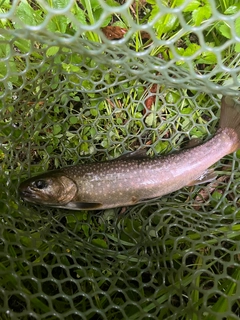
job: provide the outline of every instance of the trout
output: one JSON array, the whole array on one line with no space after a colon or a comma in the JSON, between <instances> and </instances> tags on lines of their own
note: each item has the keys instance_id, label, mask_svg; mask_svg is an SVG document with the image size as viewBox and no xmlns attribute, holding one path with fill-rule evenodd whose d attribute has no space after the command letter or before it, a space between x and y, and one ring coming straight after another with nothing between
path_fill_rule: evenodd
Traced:
<instances>
[{"instance_id":1,"label":"trout","mask_svg":"<svg viewBox=\"0 0 240 320\"><path fill-rule=\"evenodd\" d=\"M107 161L98 163L82 164L66 167L56 170L50 171L29 179L20 184L19 191L21 198L32 203L44 205L51 207L63 208L73 210L93 210L135 205L147 200L160 197L180 189L183 187L209 181L214 178L213 171L207 169L223 157L234 152L240 148L240 103L236 102L230 97L223 97L221 101L221 111L219 128L214 136L208 141L197 146L164 156L160 156L153 158L135 152L129 153L114 160Z\"/></svg>"}]
</instances>

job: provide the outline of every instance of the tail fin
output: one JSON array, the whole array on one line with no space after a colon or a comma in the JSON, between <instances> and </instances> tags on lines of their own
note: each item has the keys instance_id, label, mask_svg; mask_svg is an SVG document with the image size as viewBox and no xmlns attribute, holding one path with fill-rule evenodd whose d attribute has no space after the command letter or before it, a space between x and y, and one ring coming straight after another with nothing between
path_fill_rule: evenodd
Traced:
<instances>
[{"instance_id":1,"label":"tail fin","mask_svg":"<svg viewBox=\"0 0 240 320\"><path fill-rule=\"evenodd\" d=\"M229 135L233 137L233 144L235 144L234 150L233 151L240 149L240 101L239 103L235 101L229 96L223 96L221 102L220 128L223 129L231 129L233 130L229 130Z\"/></svg>"}]
</instances>

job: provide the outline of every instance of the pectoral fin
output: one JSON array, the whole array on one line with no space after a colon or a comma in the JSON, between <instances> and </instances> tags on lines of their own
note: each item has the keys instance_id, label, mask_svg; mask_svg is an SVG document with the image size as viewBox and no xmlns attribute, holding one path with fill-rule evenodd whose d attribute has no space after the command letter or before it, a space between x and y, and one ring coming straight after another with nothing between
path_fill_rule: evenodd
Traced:
<instances>
[{"instance_id":1,"label":"pectoral fin","mask_svg":"<svg viewBox=\"0 0 240 320\"><path fill-rule=\"evenodd\" d=\"M195 180L194 180L187 185L190 186L191 186L204 183L210 182L216 179L217 175L214 171L213 169L208 169L204 171L200 177Z\"/></svg>"},{"instance_id":2,"label":"pectoral fin","mask_svg":"<svg viewBox=\"0 0 240 320\"><path fill-rule=\"evenodd\" d=\"M101 209L103 205L101 204L103 203L95 203L79 202L69 202L69 203L65 205L66 210L67 209L76 210L94 210Z\"/></svg>"}]
</instances>

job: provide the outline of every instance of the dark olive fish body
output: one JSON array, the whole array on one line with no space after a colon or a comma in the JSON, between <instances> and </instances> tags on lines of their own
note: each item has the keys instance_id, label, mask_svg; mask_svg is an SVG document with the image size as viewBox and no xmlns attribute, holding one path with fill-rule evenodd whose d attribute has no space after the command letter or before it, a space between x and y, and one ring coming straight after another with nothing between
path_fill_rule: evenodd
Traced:
<instances>
[{"instance_id":1,"label":"dark olive fish body","mask_svg":"<svg viewBox=\"0 0 240 320\"><path fill-rule=\"evenodd\" d=\"M227 97L222 99L222 105L220 123L220 128L214 137L205 143L190 149L185 149L180 152L154 158L149 158L145 156L138 156L136 152L110 161L72 166L49 172L27 180L20 185L20 193L22 198L28 201L45 205L75 210L84 209L94 210L133 205L149 199L159 197L177 190L185 186L195 184L207 180L205 176L209 176L208 168L224 156L233 152L240 148L240 106L234 102L231 98Z\"/></svg>"}]
</instances>

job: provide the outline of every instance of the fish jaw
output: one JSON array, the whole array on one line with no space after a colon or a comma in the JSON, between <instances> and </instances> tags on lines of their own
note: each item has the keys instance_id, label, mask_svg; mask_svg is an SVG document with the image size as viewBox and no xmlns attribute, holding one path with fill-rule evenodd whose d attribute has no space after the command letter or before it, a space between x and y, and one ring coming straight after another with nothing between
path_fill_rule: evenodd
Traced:
<instances>
[{"instance_id":1,"label":"fish jaw","mask_svg":"<svg viewBox=\"0 0 240 320\"><path fill-rule=\"evenodd\" d=\"M39 203L41 203L42 199L37 193L33 192L33 191L30 186L23 187L22 184L19 189L19 194L22 200L38 204Z\"/></svg>"}]
</instances>

